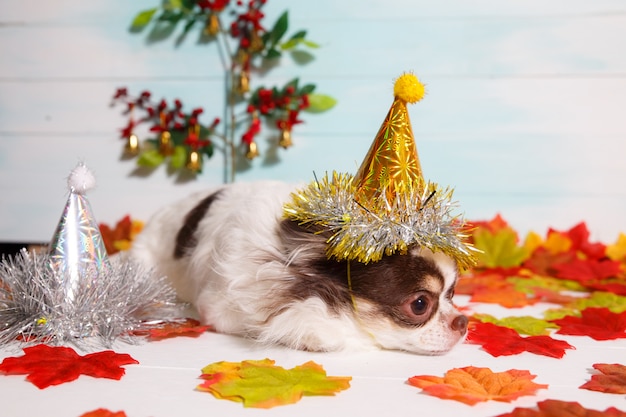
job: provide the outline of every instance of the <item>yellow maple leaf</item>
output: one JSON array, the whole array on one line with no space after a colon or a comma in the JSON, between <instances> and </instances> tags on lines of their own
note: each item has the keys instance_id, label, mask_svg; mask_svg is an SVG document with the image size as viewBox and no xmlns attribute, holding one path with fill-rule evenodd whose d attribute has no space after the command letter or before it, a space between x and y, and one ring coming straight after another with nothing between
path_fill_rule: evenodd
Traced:
<instances>
[{"instance_id":1,"label":"yellow maple leaf","mask_svg":"<svg viewBox=\"0 0 626 417\"><path fill-rule=\"evenodd\" d=\"M572 242L570 238L566 235L562 233L556 232L551 232L548 236L543 246L552 254L557 254L561 253L566 252L572 247Z\"/></svg>"},{"instance_id":2,"label":"yellow maple leaf","mask_svg":"<svg viewBox=\"0 0 626 417\"><path fill-rule=\"evenodd\" d=\"M621 232L616 243L607 246L606 250L606 254L610 259L615 260L626 260L626 234L622 233Z\"/></svg>"},{"instance_id":3,"label":"yellow maple leaf","mask_svg":"<svg viewBox=\"0 0 626 417\"><path fill-rule=\"evenodd\" d=\"M523 247L530 253L535 252L533 251L542 246L544 242L542 237L537 233L531 230L527 235L524 241Z\"/></svg>"}]
</instances>

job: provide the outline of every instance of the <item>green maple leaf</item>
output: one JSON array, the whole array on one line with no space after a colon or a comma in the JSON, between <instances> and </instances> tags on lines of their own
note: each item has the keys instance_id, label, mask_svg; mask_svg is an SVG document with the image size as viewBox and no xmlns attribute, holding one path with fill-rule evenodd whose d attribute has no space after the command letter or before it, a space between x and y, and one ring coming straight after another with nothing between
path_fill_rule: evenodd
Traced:
<instances>
[{"instance_id":1,"label":"green maple leaf","mask_svg":"<svg viewBox=\"0 0 626 417\"><path fill-rule=\"evenodd\" d=\"M567 316L580 316L580 311L575 309L567 308L562 308L558 309L552 309L546 310L543 314L543 316L546 321L550 321L557 320L563 318Z\"/></svg>"},{"instance_id":2,"label":"green maple leaf","mask_svg":"<svg viewBox=\"0 0 626 417\"><path fill-rule=\"evenodd\" d=\"M245 407L270 408L275 406L295 403L300 400L303 395L332 395L339 391L349 388L350 377L329 377L321 366L313 362L309 362L291 369L286 369L274 365L274 361L266 359L261 361L244 361L239 363L227 362L220 362L209 365L202 369L204 382L196 388L200 390L209 392L218 398L241 402Z\"/></svg>"},{"instance_id":3,"label":"green maple leaf","mask_svg":"<svg viewBox=\"0 0 626 417\"><path fill-rule=\"evenodd\" d=\"M546 310L543 314L545 320L549 321L558 320L568 316L581 317L581 312L587 308L606 308L616 314L626 311L626 297L617 295L613 293L603 292L593 292L590 296L582 298L571 303L565 308Z\"/></svg>"},{"instance_id":4,"label":"green maple leaf","mask_svg":"<svg viewBox=\"0 0 626 417\"><path fill-rule=\"evenodd\" d=\"M480 264L487 267L512 267L519 266L529 255L527 249L518 245L518 240L516 232L509 228L504 228L492 233L487 229L482 228L474 231L474 246L483 252L478 254Z\"/></svg>"},{"instance_id":5,"label":"green maple leaf","mask_svg":"<svg viewBox=\"0 0 626 417\"><path fill-rule=\"evenodd\" d=\"M588 297L576 301L569 306L581 311L589 307L598 308L607 307L611 312L619 314L626 311L626 297L617 295L617 294L606 292L594 292Z\"/></svg>"},{"instance_id":6,"label":"green maple leaf","mask_svg":"<svg viewBox=\"0 0 626 417\"><path fill-rule=\"evenodd\" d=\"M550 333L549 329L556 329L559 327L545 320L529 316L514 316L498 319L490 315L484 314L475 314L473 317L483 322L495 324L504 327L510 328L521 334L535 336L546 335Z\"/></svg>"},{"instance_id":7,"label":"green maple leaf","mask_svg":"<svg viewBox=\"0 0 626 417\"><path fill-rule=\"evenodd\" d=\"M560 279L537 275L528 278L516 277L510 277L506 279L515 286L516 290L526 293L534 293L534 289L539 288L543 288L557 292L562 291L584 291L585 287L575 281Z\"/></svg>"}]
</instances>

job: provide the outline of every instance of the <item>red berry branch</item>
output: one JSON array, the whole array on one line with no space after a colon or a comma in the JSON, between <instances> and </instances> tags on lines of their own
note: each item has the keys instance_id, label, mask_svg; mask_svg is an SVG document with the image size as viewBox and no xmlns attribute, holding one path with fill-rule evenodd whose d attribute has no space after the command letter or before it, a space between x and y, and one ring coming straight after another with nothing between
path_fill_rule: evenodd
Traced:
<instances>
[{"instance_id":1,"label":"red berry branch","mask_svg":"<svg viewBox=\"0 0 626 417\"><path fill-rule=\"evenodd\" d=\"M260 116L275 122L275 127L281 132L278 145L286 149L292 145L291 136L292 126L303 122L298 117L301 111L310 107L309 94L314 90L315 86L310 84L298 89L298 79L290 81L283 89L260 87L251 95L247 109L250 119L248 130L242 136L242 142L248 146L247 157L252 158L258 154L254 138L261 130Z\"/></svg>"},{"instance_id":2,"label":"red berry branch","mask_svg":"<svg viewBox=\"0 0 626 417\"><path fill-rule=\"evenodd\" d=\"M170 106L164 98L157 103L151 101L152 94L148 91L144 91L137 97L130 96L126 88L119 88L113 98L113 104L125 104L125 112L128 116L128 124L120 130L121 138L126 140L125 152L129 156L139 155L138 165L146 167L154 167L160 165L166 158L170 156L170 166L175 169L186 168L195 172L201 172L202 166L202 156L205 155L210 158L213 154L213 143L210 137L218 137L215 131L220 122L220 118L215 118L210 125L200 124L199 117L203 112L203 108L196 108L187 113L183 109L183 103L177 98ZM143 124L148 124L148 131L156 136L147 140L143 150L140 150L139 141L135 133L137 127Z\"/></svg>"},{"instance_id":3,"label":"red berry branch","mask_svg":"<svg viewBox=\"0 0 626 417\"><path fill-rule=\"evenodd\" d=\"M190 169L193 173L201 172L203 159L213 157L214 140L219 140L228 162L225 168L227 181L234 181L236 161L240 156L252 160L260 154L256 141L264 125L278 131L277 145L285 149L292 145L292 126L304 122L300 118L302 111L322 112L333 107L336 101L327 95L314 94L315 84L299 85L299 80L295 78L282 87L259 87L251 90L251 77L271 60L281 57L285 52L303 52L300 47L317 48L316 44L306 39L306 31L299 31L286 40L283 39L288 29L288 13L284 12L269 30L263 23L265 16L262 10L267 0L232 1L226 0L179 0L164 2L162 6L142 11L134 19L131 30L138 33L153 24L153 32L147 33L150 38L158 26L163 33L163 25L183 26L178 40L184 39L196 24L202 26L200 37L216 43L226 54L227 60L222 59L228 94L225 105L226 121L220 125L220 119L216 117L211 124L202 124L199 119L204 110L200 107L185 113L181 100L174 100L170 106L164 98L158 104L151 101L152 94L147 90L133 98L125 88L119 88L112 99L115 104L124 104L129 123L121 130L121 136L127 141L125 148L127 156L137 156L139 166L155 167L168 160L171 169ZM141 124L148 124L150 137L142 144L137 137L136 128ZM225 14L232 19L228 25L221 23ZM222 132L215 132L219 124Z\"/></svg>"}]
</instances>

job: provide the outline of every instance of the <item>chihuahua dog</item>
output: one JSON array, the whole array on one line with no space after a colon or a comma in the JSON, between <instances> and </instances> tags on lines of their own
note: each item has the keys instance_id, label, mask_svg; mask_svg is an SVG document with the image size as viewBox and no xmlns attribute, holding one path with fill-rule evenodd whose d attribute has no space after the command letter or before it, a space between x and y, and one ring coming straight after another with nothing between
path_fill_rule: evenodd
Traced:
<instances>
[{"instance_id":1,"label":"chihuahua dog","mask_svg":"<svg viewBox=\"0 0 626 417\"><path fill-rule=\"evenodd\" d=\"M410 247L406 254L387 255L377 262L339 261L327 258L326 249L329 232L283 218L283 205L290 197L293 187L279 182L240 182L194 195L160 211L150 220L133 244L131 255L141 263L168 277L180 298L194 305L202 321L213 326L216 331L250 337L266 343L278 343L297 349L313 351L361 350L371 348L393 349L431 355L444 354L465 338L468 319L456 310L452 302L458 271L456 263L444 254L417 247Z\"/></svg>"}]
</instances>

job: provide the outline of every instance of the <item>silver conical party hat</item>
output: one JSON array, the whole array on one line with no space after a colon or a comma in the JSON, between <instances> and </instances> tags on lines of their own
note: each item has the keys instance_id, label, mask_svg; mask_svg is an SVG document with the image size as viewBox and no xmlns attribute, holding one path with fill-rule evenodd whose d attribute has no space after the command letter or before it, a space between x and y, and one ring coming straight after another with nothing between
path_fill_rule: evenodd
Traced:
<instances>
[{"instance_id":1,"label":"silver conical party hat","mask_svg":"<svg viewBox=\"0 0 626 417\"><path fill-rule=\"evenodd\" d=\"M95 185L94 176L84 164L80 163L71 173L68 179L69 197L50 245L50 265L53 269L63 292L65 301L70 303L74 300L81 283L89 286L88 280L96 279L99 273L109 269L110 265L102 237L88 200L84 194Z\"/></svg>"}]
</instances>

